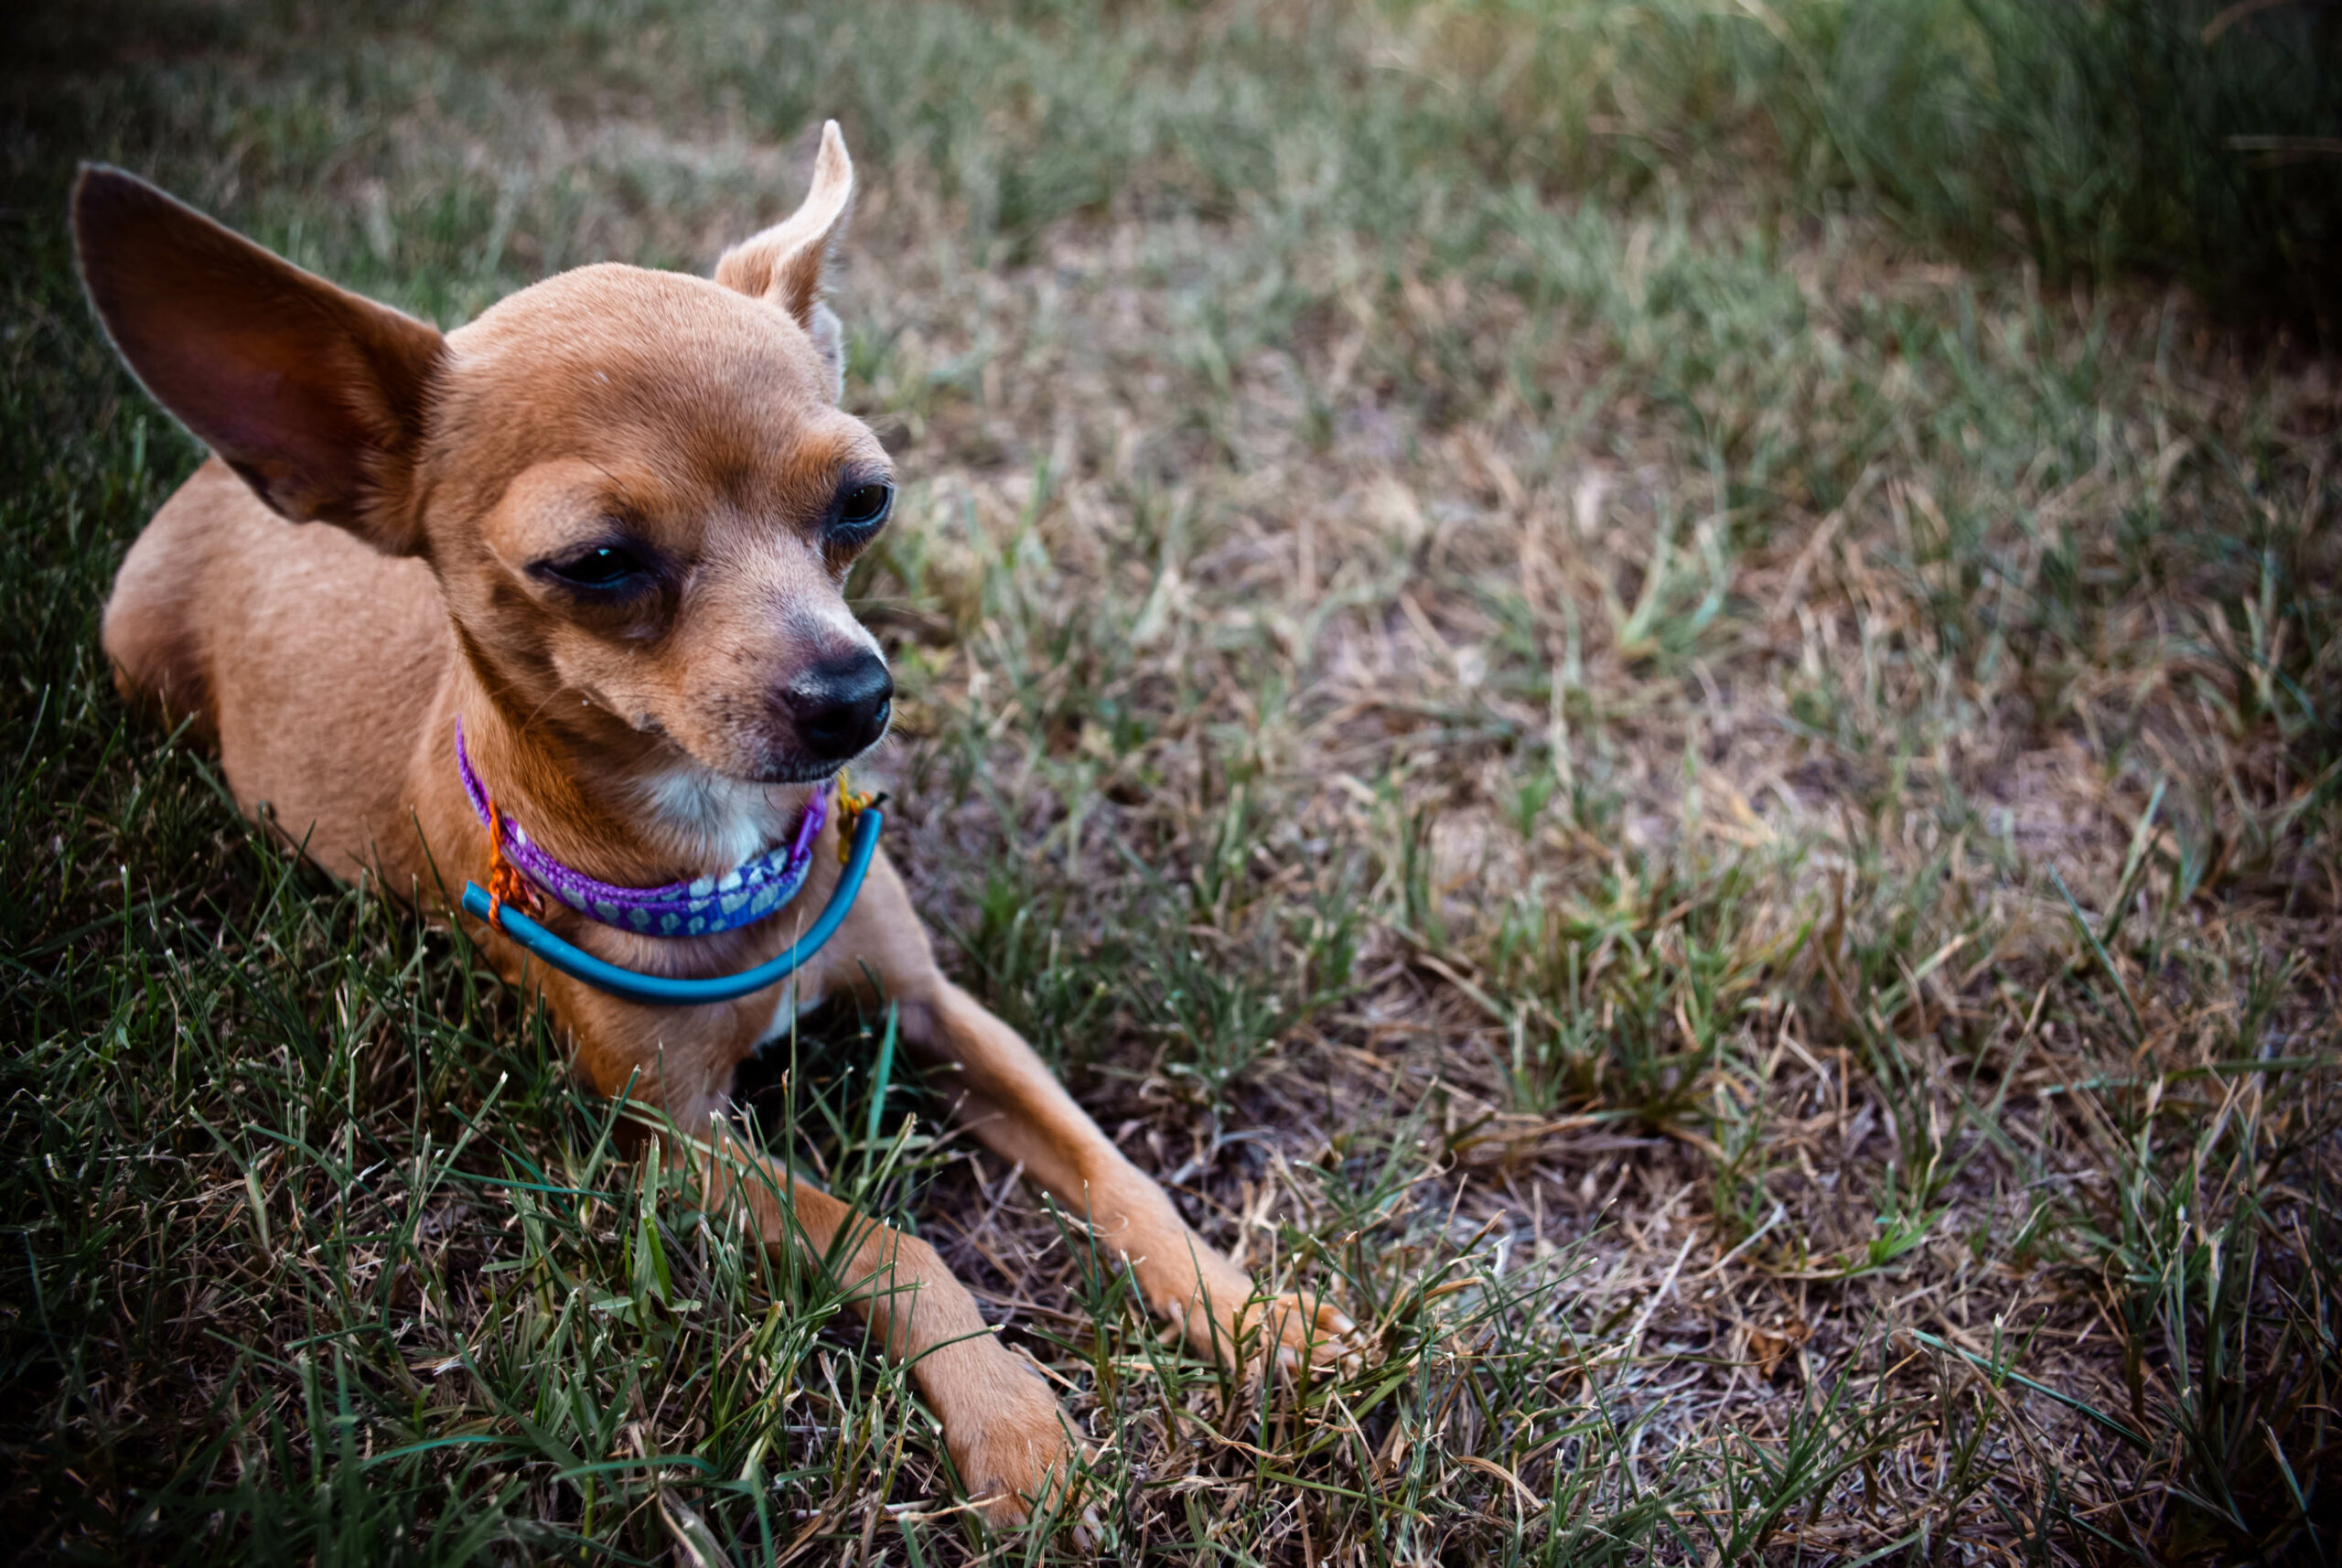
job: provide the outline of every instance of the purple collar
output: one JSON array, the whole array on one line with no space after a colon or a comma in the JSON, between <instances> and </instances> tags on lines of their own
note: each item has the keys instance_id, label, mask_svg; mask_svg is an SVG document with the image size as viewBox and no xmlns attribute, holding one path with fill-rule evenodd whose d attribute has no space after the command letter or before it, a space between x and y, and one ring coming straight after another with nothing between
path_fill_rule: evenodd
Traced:
<instances>
[{"instance_id":1,"label":"purple collar","mask_svg":"<svg viewBox=\"0 0 2342 1568\"><path fill-rule=\"evenodd\" d=\"M564 905L603 924L647 935L687 937L733 930L763 919L790 901L802 886L828 813L827 789L810 796L795 837L723 875L648 888L625 887L598 881L563 865L538 846L519 824L497 811L503 832L502 854L513 865ZM467 799L484 825L492 823L490 800L468 760L459 718L455 737L459 770Z\"/></svg>"}]
</instances>

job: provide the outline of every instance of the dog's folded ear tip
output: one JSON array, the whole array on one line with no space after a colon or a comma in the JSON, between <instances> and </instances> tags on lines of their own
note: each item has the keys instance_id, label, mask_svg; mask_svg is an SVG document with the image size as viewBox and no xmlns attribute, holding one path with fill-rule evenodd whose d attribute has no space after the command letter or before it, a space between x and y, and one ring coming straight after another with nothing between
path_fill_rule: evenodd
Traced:
<instances>
[{"instance_id":1,"label":"dog's folded ear tip","mask_svg":"<svg viewBox=\"0 0 2342 1568\"><path fill-rule=\"evenodd\" d=\"M816 178L841 178L852 179L853 166L839 123L833 118L824 122L819 148L816 158Z\"/></svg>"}]
</instances>

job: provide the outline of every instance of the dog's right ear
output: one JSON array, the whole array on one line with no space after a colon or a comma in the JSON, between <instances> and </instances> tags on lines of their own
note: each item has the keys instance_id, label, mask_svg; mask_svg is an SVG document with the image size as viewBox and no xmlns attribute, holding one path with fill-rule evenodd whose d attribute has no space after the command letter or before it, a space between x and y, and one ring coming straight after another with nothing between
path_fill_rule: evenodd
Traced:
<instances>
[{"instance_id":1,"label":"dog's right ear","mask_svg":"<svg viewBox=\"0 0 2342 1568\"><path fill-rule=\"evenodd\" d=\"M800 209L788 219L727 251L718 261L715 282L750 296L767 299L786 311L811 336L824 364L833 403L843 396L844 346L840 323L822 298L824 276L852 205L854 185L853 166L836 121L824 122L812 183Z\"/></svg>"},{"instance_id":2,"label":"dog's right ear","mask_svg":"<svg viewBox=\"0 0 2342 1568\"><path fill-rule=\"evenodd\" d=\"M129 174L109 167L85 165L72 192L72 220L81 272L91 300L117 349L149 392L242 476L263 502L289 520L333 521L391 553L418 553L424 543L412 501L412 475L446 344L437 329L305 272Z\"/></svg>"}]
</instances>

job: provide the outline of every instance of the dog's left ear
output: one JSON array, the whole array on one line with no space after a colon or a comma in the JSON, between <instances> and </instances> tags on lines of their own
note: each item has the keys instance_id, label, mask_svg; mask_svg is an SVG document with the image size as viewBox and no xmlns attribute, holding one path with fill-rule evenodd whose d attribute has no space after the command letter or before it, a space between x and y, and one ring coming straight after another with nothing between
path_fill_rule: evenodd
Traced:
<instances>
[{"instance_id":1,"label":"dog's left ear","mask_svg":"<svg viewBox=\"0 0 2342 1568\"><path fill-rule=\"evenodd\" d=\"M426 546L414 505L414 472L448 350L437 328L312 275L120 169L85 166L74 186L70 211L81 272L93 307L123 358L150 392L244 479L264 504L293 521L326 521L347 529L389 554L420 553Z\"/></svg>"},{"instance_id":2,"label":"dog's left ear","mask_svg":"<svg viewBox=\"0 0 2342 1568\"><path fill-rule=\"evenodd\" d=\"M768 299L788 312L811 337L827 367L832 400L843 396L843 349L841 323L822 298L824 270L843 231L854 191L854 169L838 124L831 120L824 124L811 189L798 210L785 220L725 252L716 266L715 281L748 295Z\"/></svg>"}]
</instances>

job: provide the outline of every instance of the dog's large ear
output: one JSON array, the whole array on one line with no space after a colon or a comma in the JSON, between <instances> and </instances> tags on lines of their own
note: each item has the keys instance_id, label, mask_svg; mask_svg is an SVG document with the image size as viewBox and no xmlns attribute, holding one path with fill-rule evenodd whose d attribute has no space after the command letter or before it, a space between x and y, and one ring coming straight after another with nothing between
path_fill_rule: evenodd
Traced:
<instances>
[{"instance_id":1,"label":"dog's large ear","mask_svg":"<svg viewBox=\"0 0 2342 1568\"><path fill-rule=\"evenodd\" d=\"M854 168L836 122L824 124L811 187L799 209L788 219L725 252L717 264L715 281L748 295L768 299L788 312L811 336L828 368L832 400L843 395L843 349L841 324L822 298L824 270L842 234L854 193Z\"/></svg>"},{"instance_id":2,"label":"dog's large ear","mask_svg":"<svg viewBox=\"0 0 2342 1568\"><path fill-rule=\"evenodd\" d=\"M424 545L411 502L411 476L446 344L437 329L301 270L129 174L105 166L84 166L73 190L72 220L81 275L92 303L120 353L150 392L247 481L263 501L289 520L333 521L391 553L417 553Z\"/></svg>"}]
</instances>

